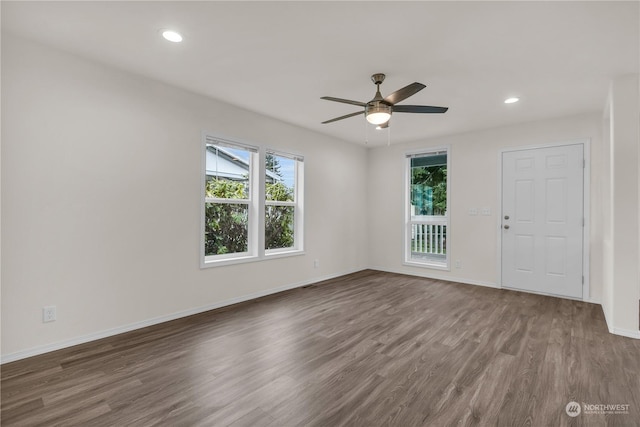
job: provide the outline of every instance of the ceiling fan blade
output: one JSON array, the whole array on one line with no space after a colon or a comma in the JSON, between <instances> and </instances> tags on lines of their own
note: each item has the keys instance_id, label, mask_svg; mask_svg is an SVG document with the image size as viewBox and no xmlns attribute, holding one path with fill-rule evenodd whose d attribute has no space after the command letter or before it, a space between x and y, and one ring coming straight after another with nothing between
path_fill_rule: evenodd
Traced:
<instances>
[{"instance_id":1,"label":"ceiling fan blade","mask_svg":"<svg viewBox=\"0 0 640 427\"><path fill-rule=\"evenodd\" d=\"M387 96L384 100L391 104L395 104L413 95L426 87L426 85L416 82L406 86Z\"/></svg>"},{"instance_id":2,"label":"ceiling fan blade","mask_svg":"<svg viewBox=\"0 0 640 427\"><path fill-rule=\"evenodd\" d=\"M339 98L325 96L320 98L322 99L337 102L349 104L364 107L366 106L366 103L350 100Z\"/></svg>"},{"instance_id":3,"label":"ceiling fan blade","mask_svg":"<svg viewBox=\"0 0 640 427\"><path fill-rule=\"evenodd\" d=\"M360 111L360 112L353 113L342 116L335 118L322 122L322 124L325 124L348 118L356 116L362 114L364 114L364 111Z\"/></svg>"},{"instance_id":4,"label":"ceiling fan blade","mask_svg":"<svg viewBox=\"0 0 640 427\"><path fill-rule=\"evenodd\" d=\"M393 105L393 112L408 113L445 113L448 109L448 107L425 106L413 105Z\"/></svg>"}]
</instances>

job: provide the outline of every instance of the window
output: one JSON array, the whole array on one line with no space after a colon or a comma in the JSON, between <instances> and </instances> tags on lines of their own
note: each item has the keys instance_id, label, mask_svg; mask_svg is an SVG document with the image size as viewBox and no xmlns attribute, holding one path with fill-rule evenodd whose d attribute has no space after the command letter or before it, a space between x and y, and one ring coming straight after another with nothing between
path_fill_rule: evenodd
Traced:
<instances>
[{"instance_id":1,"label":"window","mask_svg":"<svg viewBox=\"0 0 640 427\"><path fill-rule=\"evenodd\" d=\"M302 159L299 157L281 154L271 151L267 151L265 158L265 249L273 253L294 249L300 246L301 234L300 230L301 204L298 203L302 194L298 192L298 178L301 174L302 164Z\"/></svg>"},{"instance_id":2,"label":"window","mask_svg":"<svg viewBox=\"0 0 640 427\"><path fill-rule=\"evenodd\" d=\"M447 237L449 231L448 214L448 182L447 178L449 169L448 148L407 155L406 166L407 171L406 212L405 263L445 269L449 268Z\"/></svg>"},{"instance_id":3,"label":"window","mask_svg":"<svg viewBox=\"0 0 640 427\"><path fill-rule=\"evenodd\" d=\"M302 187L303 157L280 153L212 136L204 135L204 172L202 217L203 221L202 267L249 261L269 257L289 255L302 252Z\"/></svg>"},{"instance_id":4,"label":"window","mask_svg":"<svg viewBox=\"0 0 640 427\"><path fill-rule=\"evenodd\" d=\"M230 258L221 255L231 255L235 257L252 255L253 237L250 232L250 228L254 228L255 221L253 212L254 208L255 189L253 171L257 151L255 148L231 144L225 141L215 140L206 143L205 196L204 257L219 256L219 258Z\"/></svg>"}]
</instances>

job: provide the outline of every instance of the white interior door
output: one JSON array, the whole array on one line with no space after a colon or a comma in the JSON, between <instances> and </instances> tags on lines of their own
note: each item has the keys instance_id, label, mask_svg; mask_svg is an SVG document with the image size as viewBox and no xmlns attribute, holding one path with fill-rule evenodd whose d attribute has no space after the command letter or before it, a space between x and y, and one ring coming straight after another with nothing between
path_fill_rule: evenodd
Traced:
<instances>
[{"instance_id":1,"label":"white interior door","mask_svg":"<svg viewBox=\"0 0 640 427\"><path fill-rule=\"evenodd\" d=\"M575 298L583 298L583 236L584 218L583 195L584 146L580 144L506 152L502 156L502 286L511 288Z\"/></svg>"}]
</instances>

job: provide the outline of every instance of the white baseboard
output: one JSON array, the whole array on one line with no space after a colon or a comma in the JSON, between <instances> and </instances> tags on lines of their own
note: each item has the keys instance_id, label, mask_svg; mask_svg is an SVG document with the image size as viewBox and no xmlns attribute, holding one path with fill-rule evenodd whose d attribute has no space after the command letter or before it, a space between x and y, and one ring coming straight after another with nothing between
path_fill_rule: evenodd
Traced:
<instances>
[{"instance_id":1,"label":"white baseboard","mask_svg":"<svg viewBox=\"0 0 640 427\"><path fill-rule=\"evenodd\" d=\"M246 295L229 299L211 304L177 312L130 324L50 344L35 347L25 350L0 356L0 364L3 364L46 353L78 345L142 328L204 312L285 291L320 282L367 269L368 268L362 268L307 280L261 291Z\"/></svg>"},{"instance_id":2,"label":"white baseboard","mask_svg":"<svg viewBox=\"0 0 640 427\"><path fill-rule=\"evenodd\" d=\"M607 311L602 307L607 327L610 333L613 334L630 338L640 339L640 331L628 330L629 329L617 328L611 326L611 322L607 316Z\"/></svg>"},{"instance_id":3,"label":"white baseboard","mask_svg":"<svg viewBox=\"0 0 640 427\"><path fill-rule=\"evenodd\" d=\"M465 278L446 276L435 274L431 271L426 271L422 274L418 274L415 272L396 269L391 269L383 267L370 267L370 269L400 274L410 275L414 276L454 282L500 289L517 290L515 291L528 292L520 290L508 288L504 288L500 285L492 282L479 281ZM578 299L584 302L601 305L601 301L593 298ZM545 293L529 292L535 294L563 298L567 298L565 297Z\"/></svg>"},{"instance_id":4,"label":"white baseboard","mask_svg":"<svg viewBox=\"0 0 640 427\"><path fill-rule=\"evenodd\" d=\"M495 283L473 280L465 278L454 277L435 274L431 271L426 271L422 274L416 274L416 272L409 271L397 269L391 269L383 267L374 267L369 267L370 269L392 273L408 275L438 280L442 280L447 281L460 283L487 287L500 289L501 287Z\"/></svg>"},{"instance_id":5,"label":"white baseboard","mask_svg":"<svg viewBox=\"0 0 640 427\"><path fill-rule=\"evenodd\" d=\"M636 339L640 339L640 331L629 330L625 329L617 328L609 328L609 332L613 334L630 338Z\"/></svg>"}]
</instances>

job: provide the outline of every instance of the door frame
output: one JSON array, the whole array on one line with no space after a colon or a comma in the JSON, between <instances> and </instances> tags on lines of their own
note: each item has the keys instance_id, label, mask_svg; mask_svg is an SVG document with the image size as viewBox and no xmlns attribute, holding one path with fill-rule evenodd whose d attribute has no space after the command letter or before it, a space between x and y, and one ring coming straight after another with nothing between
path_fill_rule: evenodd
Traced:
<instances>
[{"instance_id":1,"label":"door frame","mask_svg":"<svg viewBox=\"0 0 640 427\"><path fill-rule=\"evenodd\" d=\"M502 271L502 224L503 202L502 192L503 174L503 169L502 162L504 153L518 151L558 147L572 145L583 145L584 164L583 173L583 215L585 223L583 229L583 251L582 256L583 274L584 280L583 284L582 301L591 302L598 302L591 298L590 293L590 210L590 162L591 138L578 138L576 139L565 140L552 143L534 145L518 146L503 148L498 151L498 188L499 208L497 218L497 284L499 288L503 288ZM542 292L530 292L544 295L557 296ZM570 297L562 297L569 299L575 299Z\"/></svg>"}]
</instances>

